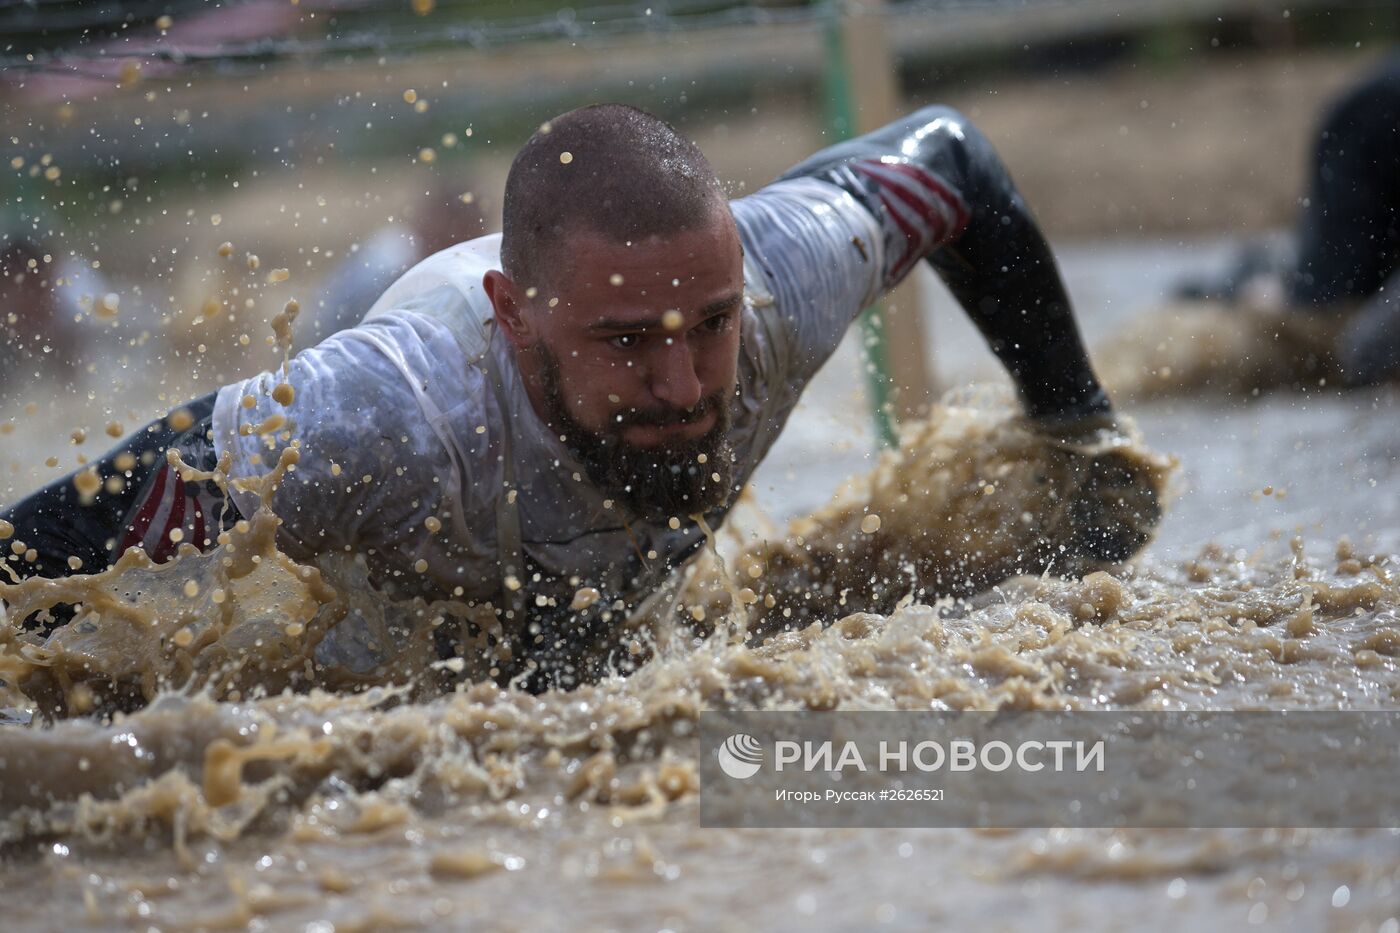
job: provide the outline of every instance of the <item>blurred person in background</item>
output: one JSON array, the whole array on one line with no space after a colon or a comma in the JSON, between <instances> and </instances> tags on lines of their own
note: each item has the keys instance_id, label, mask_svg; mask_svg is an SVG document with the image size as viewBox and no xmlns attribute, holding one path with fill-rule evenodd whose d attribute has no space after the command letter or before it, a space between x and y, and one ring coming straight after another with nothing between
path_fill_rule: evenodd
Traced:
<instances>
[{"instance_id":1,"label":"blurred person in background","mask_svg":"<svg viewBox=\"0 0 1400 933\"><path fill-rule=\"evenodd\" d=\"M80 262L60 255L41 235L16 227L0 235L0 393L7 393L35 378L72 378L83 362L84 334L78 321L82 316L102 311L106 285L98 274Z\"/></svg>"},{"instance_id":2,"label":"blurred person in background","mask_svg":"<svg viewBox=\"0 0 1400 933\"><path fill-rule=\"evenodd\" d=\"M1343 379L1351 385L1373 384L1400 376L1400 54L1393 54L1330 104L1318 128L1310 167L1309 184L1297 230L1288 244L1250 244L1223 275L1186 280L1178 286L1177 297L1308 314L1347 315L1347 319L1332 350Z\"/></svg>"},{"instance_id":3,"label":"blurred person in background","mask_svg":"<svg viewBox=\"0 0 1400 933\"><path fill-rule=\"evenodd\" d=\"M434 253L486 233L488 222L468 173L456 172L436 180L431 187L396 211L393 219L355 238L337 261L314 282L297 322L298 344L311 343L358 324L381 293L411 267ZM221 382L258 371L262 364L255 362L253 354L235 343L249 328L249 317L256 319L269 296L259 296L258 311L251 302L253 296L245 291L247 266L211 249L180 264L177 310L155 328L178 359L204 353L199 345L231 347L216 360ZM269 267L288 261L295 248L290 242L268 243L262 260Z\"/></svg>"},{"instance_id":4,"label":"blurred person in background","mask_svg":"<svg viewBox=\"0 0 1400 933\"><path fill-rule=\"evenodd\" d=\"M325 277L323 290L313 301L307 331L317 339L357 325L376 300L396 279L418 262L452 246L487 233L486 215L468 175L460 173L438 178L411 209L406 217L378 228L352 246L347 257Z\"/></svg>"}]
</instances>

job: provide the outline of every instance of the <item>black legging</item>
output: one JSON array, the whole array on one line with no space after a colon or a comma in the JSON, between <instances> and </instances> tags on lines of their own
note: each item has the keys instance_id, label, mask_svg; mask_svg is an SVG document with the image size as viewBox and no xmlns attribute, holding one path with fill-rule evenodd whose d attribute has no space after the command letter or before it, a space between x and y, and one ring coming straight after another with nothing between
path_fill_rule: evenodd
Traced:
<instances>
[{"instance_id":1,"label":"black legging","mask_svg":"<svg viewBox=\"0 0 1400 933\"><path fill-rule=\"evenodd\" d=\"M128 540L148 528L135 526L144 503L150 502L152 513L158 503L150 501L155 488L178 490L183 500L176 509L168 506L160 512L162 527L150 529L159 534L175 518L198 515L200 526L207 527L209 540L237 517L229 511L205 516L203 512L217 495L204 484L176 484L165 451L175 447L188 465L209 471L214 465L213 447L208 435L215 397L212 393L178 408L180 429L170 426L174 412L133 433L93 465L102 484L92 501L83 504L73 473L40 489L0 513L0 517L14 526L12 540L4 542L4 558L19 576L61 577L76 571L69 558L76 558L83 572L100 572L119 557ZM121 478L116 491L108 491L107 482L112 476ZM17 554L11 543L19 541L27 547ZM36 552L34 561L25 560L25 551ZM191 540L194 545L204 547L204 540Z\"/></svg>"},{"instance_id":2,"label":"black legging","mask_svg":"<svg viewBox=\"0 0 1400 933\"><path fill-rule=\"evenodd\" d=\"M990 142L963 115L944 107L929 107L868 134L824 149L785 173L782 178L817 176L846 190L878 219L886 216L878 181L852 169L853 160L890 158L909 161L948 183L967 203L970 213L962 233L924 257L940 276L1012 378L1027 414L1042 421L1070 420L1109 412L1110 404L1093 371L1053 255L1043 235Z\"/></svg>"},{"instance_id":3,"label":"black legging","mask_svg":"<svg viewBox=\"0 0 1400 933\"><path fill-rule=\"evenodd\" d=\"M1400 262L1400 55L1395 55L1333 104L1322 121L1313 160L1308 197L1300 224L1298 261L1289 287L1294 305L1324 308L1342 301L1364 299L1376 293Z\"/></svg>"}]
</instances>

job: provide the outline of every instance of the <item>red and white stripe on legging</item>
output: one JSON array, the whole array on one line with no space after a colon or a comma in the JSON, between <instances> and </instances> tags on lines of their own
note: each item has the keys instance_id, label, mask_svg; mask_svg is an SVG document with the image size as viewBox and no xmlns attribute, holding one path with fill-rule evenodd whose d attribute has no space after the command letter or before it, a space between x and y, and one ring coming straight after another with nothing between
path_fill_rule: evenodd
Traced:
<instances>
[{"instance_id":1,"label":"red and white stripe on legging","mask_svg":"<svg viewBox=\"0 0 1400 933\"><path fill-rule=\"evenodd\" d=\"M958 236L966 228L970 213L962 199L944 182L926 169L908 162L862 159L851 162L851 169L877 183L881 204L903 238L904 246L888 273L891 282L901 279L918 259L926 256L938 246Z\"/></svg>"},{"instance_id":2,"label":"red and white stripe on legging","mask_svg":"<svg viewBox=\"0 0 1400 933\"><path fill-rule=\"evenodd\" d=\"M173 467L166 465L159 469L130 513L126 524L127 530L115 557L138 545L156 562L164 562L175 554L177 543L171 539L171 532L178 528L183 532L182 539L204 550L207 530L216 526L205 517L214 515L222 500L206 492L202 482L190 487Z\"/></svg>"}]
</instances>

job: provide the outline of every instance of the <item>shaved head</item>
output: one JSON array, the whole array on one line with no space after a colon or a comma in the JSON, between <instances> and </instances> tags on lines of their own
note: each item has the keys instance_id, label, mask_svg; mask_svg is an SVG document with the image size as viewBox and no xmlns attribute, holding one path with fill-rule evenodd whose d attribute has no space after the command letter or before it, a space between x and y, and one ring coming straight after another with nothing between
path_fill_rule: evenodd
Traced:
<instances>
[{"instance_id":1,"label":"shaved head","mask_svg":"<svg viewBox=\"0 0 1400 933\"><path fill-rule=\"evenodd\" d=\"M736 390L744 289L743 249L739 231L714 172L696 146L660 120L630 106L598 105L571 111L545 123L514 159L504 192L501 268L486 271L482 283L521 373L533 410L575 454L593 484L626 511L654 522L707 511L727 501L731 490L730 407Z\"/></svg>"},{"instance_id":2,"label":"shaved head","mask_svg":"<svg viewBox=\"0 0 1400 933\"><path fill-rule=\"evenodd\" d=\"M717 207L727 204L717 178L700 150L668 124L636 108L615 104L598 104L574 110L547 121L514 158L506 183L503 208L502 268L507 276L524 287L547 282L559 248L567 235L582 231L595 232L616 243L637 242L655 235L671 235L708 223Z\"/></svg>"}]
</instances>

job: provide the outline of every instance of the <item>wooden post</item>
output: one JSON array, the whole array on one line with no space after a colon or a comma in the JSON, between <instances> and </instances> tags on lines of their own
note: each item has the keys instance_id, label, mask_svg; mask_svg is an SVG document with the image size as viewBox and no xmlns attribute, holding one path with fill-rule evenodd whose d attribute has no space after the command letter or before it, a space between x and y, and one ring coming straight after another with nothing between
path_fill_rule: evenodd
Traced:
<instances>
[{"instance_id":1,"label":"wooden post","mask_svg":"<svg viewBox=\"0 0 1400 933\"><path fill-rule=\"evenodd\" d=\"M846 76L854 136L872 131L901 116L897 73L888 38L886 0L843 0L834 8L839 18L843 60L839 64ZM913 273L883 301L883 341L892 391L889 398L894 419L900 423L926 415L932 403L934 386L928 355L928 340L923 318L924 290Z\"/></svg>"}]
</instances>

